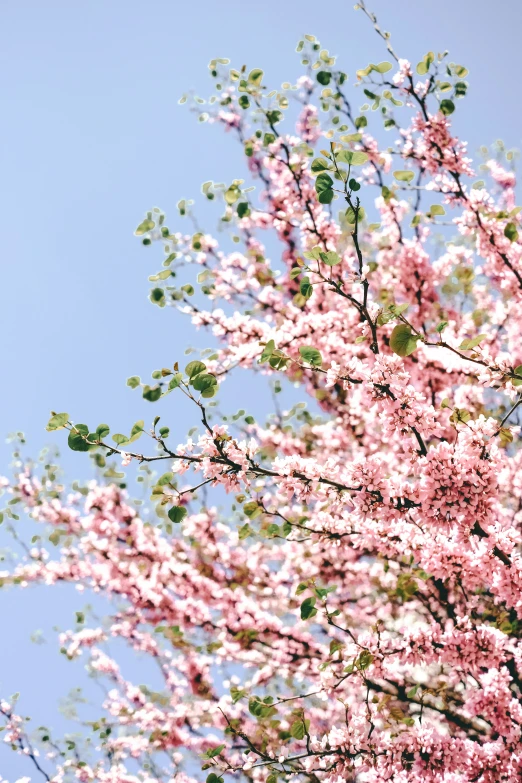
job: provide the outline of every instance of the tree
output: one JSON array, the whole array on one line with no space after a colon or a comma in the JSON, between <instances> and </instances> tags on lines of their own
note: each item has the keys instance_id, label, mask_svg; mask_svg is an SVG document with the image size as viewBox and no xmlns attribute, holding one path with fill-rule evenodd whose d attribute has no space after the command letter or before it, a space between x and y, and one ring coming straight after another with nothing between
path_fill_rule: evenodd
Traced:
<instances>
[{"instance_id":1,"label":"tree","mask_svg":"<svg viewBox=\"0 0 522 783\"><path fill-rule=\"evenodd\" d=\"M168 426L136 422L128 436L73 422L67 413L52 413L48 430L67 429L70 448L89 453L107 478L68 497L49 470L41 476L30 465L4 490L53 532L35 543L24 563L2 575L2 584L69 581L102 592L118 602L109 624L102 628L79 611L76 628L61 636L61 652L70 660L83 654L93 674L107 681L108 694L85 747L55 740L43 727L32 742L12 701L2 702L6 740L30 758L48 781L201 781L200 765L210 783L233 779L376 783L380 781L514 783L522 777L521 498L519 430L522 281L520 208L515 206L513 154L499 145L480 167L484 179L478 181L464 145L453 133L450 118L467 89L466 68L430 51L415 67L395 53L389 38L362 2L358 5L385 43L389 59L360 69L356 79L368 102L357 113L348 94L348 78L311 34L297 45L306 71L296 84L270 92L261 69L235 71L225 59L210 62L216 94L202 110L200 98L192 103L201 120L223 125L240 140L255 190L239 178L226 185L205 182L202 194L220 207L222 223L239 245L229 253L197 226L189 200L179 201L179 212L195 231L170 231L159 208L148 212L136 231L144 245L162 242L166 255L149 297L155 305L175 307L217 337L218 347L180 369L178 362L153 373L150 385L134 375L127 382L152 403L170 394L186 396L200 421L197 433L180 446L170 445ZM224 378L244 368L275 381L275 392L287 380L313 399L310 410L300 404L260 424L243 411L224 424L213 401ZM128 682L104 646L114 636L150 656L160 669L165 685L159 692ZM109 458L140 464L157 514L152 525L127 495ZM228 492L230 503L220 515L206 491L219 486ZM300 104L296 134L287 130L295 104ZM280 245L270 262L262 234ZM11 505L6 506L9 525L20 527ZM145 434L154 442L148 450L135 444ZM188 275L188 283L174 287L176 274Z\"/></svg>"}]
</instances>

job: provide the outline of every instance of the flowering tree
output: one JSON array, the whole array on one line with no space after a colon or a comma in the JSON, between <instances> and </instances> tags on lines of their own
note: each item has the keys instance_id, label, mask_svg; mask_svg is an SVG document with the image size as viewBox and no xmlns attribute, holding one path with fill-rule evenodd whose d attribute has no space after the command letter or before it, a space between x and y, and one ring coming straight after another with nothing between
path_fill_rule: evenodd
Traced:
<instances>
[{"instance_id":1,"label":"flowering tree","mask_svg":"<svg viewBox=\"0 0 522 783\"><path fill-rule=\"evenodd\" d=\"M202 780L217 783L234 778L252 781L493 783L522 780L522 563L521 559L522 479L517 418L521 380L522 247L511 158L501 147L481 165L483 179L478 181L465 147L453 134L450 118L467 89L466 69L430 51L416 67L398 56L373 15L359 3L387 48L389 59L359 70L356 82L368 101L357 113L348 94L348 78L312 35L298 43L306 75L278 91L266 92L261 69L234 71L224 59L209 64L217 95L192 104L202 120L222 125L241 142L254 191L241 178L224 185L205 182L202 193L220 206L222 223L239 246L229 253L197 226L188 201L178 202L179 214L195 228L171 232L158 208L148 213L136 232L145 245L164 244L163 270L153 276L152 302L176 308L216 336L218 347L180 369L177 362L154 373L150 385L133 376L127 382L152 403L170 394L188 397L200 423L197 435L174 447L167 426L137 422L128 436L73 422L67 413L52 413L48 430L67 429L70 448L90 453L102 471L113 454L140 465L156 508L155 524L148 522L118 484L101 481L69 496L49 473L25 469L4 490L52 532L47 536L60 554L40 538L15 570L1 574L3 584L71 582L115 598L115 612L103 627L78 612L78 627L62 635L61 652L70 660L82 655L92 674L106 682L107 696L85 746L60 742L42 728L31 738L12 701L2 701L5 739L29 758L46 780L119 783ZM218 419L215 395L229 374L245 369L294 384L315 400L310 411L299 405L260 424L243 411L227 424ZM126 680L106 644L119 637L157 663L164 686L157 692ZM231 497L225 513L213 507L212 487L222 487ZM296 103L299 108L296 133L285 130ZM262 236L280 248L268 258ZM147 436L150 449L133 444ZM174 288L179 273L190 281Z\"/></svg>"}]
</instances>

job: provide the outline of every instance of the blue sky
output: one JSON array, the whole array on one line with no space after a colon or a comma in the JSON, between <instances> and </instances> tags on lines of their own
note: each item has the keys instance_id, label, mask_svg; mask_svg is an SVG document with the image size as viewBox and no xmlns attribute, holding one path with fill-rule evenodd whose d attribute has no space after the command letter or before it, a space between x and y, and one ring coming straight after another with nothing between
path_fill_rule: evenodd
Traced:
<instances>
[{"instance_id":1,"label":"blue sky","mask_svg":"<svg viewBox=\"0 0 522 783\"><path fill-rule=\"evenodd\" d=\"M77 421L108 422L118 431L127 431L134 420L159 412L183 433L187 424L172 396L156 410L125 386L125 379L133 373L147 377L153 369L183 358L184 348L196 342L190 324L149 303L147 277L159 268L160 249L143 248L132 233L146 210L156 204L173 216L179 197L198 198L203 180L221 181L243 176L242 158L231 137L197 122L177 100L187 88L205 95L212 90L206 67L211 57L230 57L238 66L263 67L267 83L276 87L300 74L294 46L303 32L314 32L351 75L370 61L385 60L385 51L363 15L352 12L353 2L333 0L327 4L301 0L265 0L261 3L163 0L148 5L132 0L18 0L3 6L0 34L0 73L3 115L0 163L4 188L0 194L3 225L0 295L2 382L0 414L0 437L17 428L26 432L30 454L50 443L65 445L63 436L50 436L44 429L51 409L69 412ZM492 4L489 0L438 0L373 0L383 27L391 31L396 51L416 63L427 51L449 49L453 59L469 68L470 96L461 104L455 121L458 134L469 141L470 153L500 137L510 146L521 146L521 110L518 98L519 36L522 13L520 0ZM27 713L54 717L55 696L74 684L77 672L61 660L51 633L48 645L30 645L29 634L36 628L53 626L47 593L0 594L0 614L8 642L0 648L0 692L23 691L22 707ZM79 602L70 592L56 591L53 608L65 626ZM0 775L29 774L27 767L0 747ZM85 477L89 469L84 456L65 452L63 458L69 476ZM244 379L232 383L226 394L231 410L244 404ZM9 461L10 447L0 443L1 475ZM254 393L249 402L262 406Z\"/></svg>"}]
</instances>

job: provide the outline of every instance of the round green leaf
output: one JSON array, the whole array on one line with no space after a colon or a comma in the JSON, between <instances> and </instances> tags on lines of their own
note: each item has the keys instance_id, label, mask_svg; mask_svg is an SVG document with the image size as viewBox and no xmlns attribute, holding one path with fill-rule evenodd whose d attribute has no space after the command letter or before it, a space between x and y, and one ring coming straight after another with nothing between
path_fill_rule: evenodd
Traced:
<instances>
[{"instance_id":1,"label":"round green leaf","mask_svg":"<svg viewBox=\"0 0 522 783\"><path fill-rule=\"evenodd\" d=\"M448 99L443 99L440 104L440 111L446 116L451 115L455 110L455 106L452 100Z\"/></svg>"},{"instance_id":2,"label":"round green leaf","mask_svg":"<svg viewBox=\"0 0 522 783\"><path fill-rule=\"evenodd\" d=\"M334 193L332 188L333 184L332 178L324 172L319 174L315 183L315 187L318 197L319 203L328 204L333 200Z\"/></svg>"},{"instance_id":3,"label":"round green leaf","mask_svg":"<svg viewBox=\"0 0 522 783\"><path fill-rule=\"evenodd\" d=\"M83 424L76 424L71 430L68 437L68 444L72 451L86 452L94 447L85 441L89 434L89 429L87 425Z\"/></svg>"},{"instance_id":4,"label":"round green leaf","mask_svg":"<svg viewBox=\"0 0 522 783\"><path fill-rule=\"evenodd\" d=\"M301 619L305 620L314 617L317 613L317 609L315 608L316 598L314 597L308 597L303 601L301 605L300 610Z\"/></svg>"},{"instance_id":5,"label":"round green leaf","mask_svg":"<svg viewBox=\"0 0 522 783\"><path fill-rule=\"evenodd\" d=\"M175 506L170 508L168 512L168 516L170 520L174 523L180 523L184 519L187 514L186 508L179 506Z\"/></svg>"},{"instance_id":6,"label":"round green leaf","mask_svg":"<svg viewBox=\"0 0 522 783\"><path fill-rule=\"evenodd\" d=\"M395 179L401 182L406 182L408 183L412 181L414 177L414 171L401 170L401 171L392 172Z\"/></svg>"},{"instance_id":7,"label":"round green leaf","mask_svg":"<svg viewBox=\"0 0 522 783\"><path fill-rule=\"evenodd\" d=\"M143 398L151 402L156 402L161 396L161 387L158 385L151 387L148 385L146 385L143 390Z\"/></svg>"},{"instance_id":8,"label":"round green leaf","mask_svg":"<svg viewBox=\"0 0 522 783\"><path fill-rule=\"evenodd\" d=\"M264 72L260 69L254 69L249 72L248 81L255 86L260 86L263 78Z\"/></svg>"},{"instance_id":9,"label":"round green leaf","mask_svg":"<svg viewBox=\"0 0 522 783\"><path fill-rule=\"evenodd\" d=\"M67 422L69 418L69 413L58 413L52 415L47 425L46 430L51 431L57 430L63 428Z\"/></svg>"},{"instance_id":10,"label":"round green leaf","mask_svg":"<svg viewBox=\"0 0 522 783\"><path fill-rule=\"evenodd\" d=\"M315 348L311 346L303 346L299 348L299 352L301 356L304 360L310 364L315 367L321 367L322 363L322 357L320 352Z\"/></svg>"},{"instance_id":11,"label":"round green leaf","mask_svg":"<svg viewBox=\"0 0 522 783\"><path fill-rule=\"evenodd\" d=\"M217 386L217 380L215 376L211 374L203 373L199 373L194 379L192 383L195 390L203 392L213 387Z\"/></svg>"},{"instance_id":12,"label":"round green leaf","mask_svg":"<svg viewBox=\"0 0 522 783\"><path fill-rule=\"evenodd\" d=\"M331 73L327 71L319 71L316 76L317 80L321 85L326 86L330 83L331 79Z\"/></svg>"},{"instance_id":13,"label":"round green leaf","mask_svg":"<svg viewBox=\"0 0 522 783\"><path fill-rule=\"evenodd\" d=\"M412 333L410 327L405 324L398 324L393 330L390 339L390 347L394 353L402 357L408 356L416 350L418 337Z\"/></svg>"},{"instance_id":14,"label":"round green leaf","mask_svg":"<svg viewBox=\"0 0 522 783\"><path fill-rule=\"evenodd\" d=\"M113 441L119 446L124 444L128 442L128 437L122 434L118 433L117 433L112 436Z\"/></svg>"},{"instance_id":15,"label":"round green leaf","mask_svg":"<svg viewBox=\"0 0 522 783\"><path fill-rule=\"evenodd\" d=\"M202 361L195 360L188 363L185 368L185 372L188 376L191 381L194 378L199 374L206 370L206 366Z\"/></svg>"},{"instance_id":16,"label":"round green leaf","mask_svg":"<svg viewBox=\"0 0 522 783\"><path fill-rule=\"evenodd\" d=\"M512 242L516 241L519 236L516 223L510 222L505 227L504 231L504 235Z\"/></svg>"},{"instance_id":17,"label":"round green leaf","mask_svg":"<svg viewBox=\"0 0 522 783\"><path fill-rule=\"evenodd\" d=\"M110 427L106 424L100 424L96 429L96 433L97 437L101 440L108 436L110 432Z\"/></svg>"},{"instance_id":18,"label":"round green leaf","mask_svg":"<svg viewBox=\"0 0 522 783\"><path fill-rule=\"evenodd\" d=\"M311 168L312 172L317 173L322 172L331 168L331 163L323 158L317 158L312 161Z\"/></svg>"}]
</instances>

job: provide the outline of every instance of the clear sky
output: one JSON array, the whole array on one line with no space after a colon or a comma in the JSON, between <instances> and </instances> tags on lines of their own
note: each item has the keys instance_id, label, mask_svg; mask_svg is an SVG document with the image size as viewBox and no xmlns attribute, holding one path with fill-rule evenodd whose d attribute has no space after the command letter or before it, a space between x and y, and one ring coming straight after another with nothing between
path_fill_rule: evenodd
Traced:
<instances>
[{"instance_id":1,"label":"clear sky","mask_svg":"<svg viewBox=\"0 0 522 783\"><path fill-rule=\"evenodd\" d=\"M195 342L190 325L149 304L147 276L159 269L159 250L142 247L132 233L145 211L156 204L173 216L180 197L199 197L201 182L229 180L243 175L242 159L232 140L218 129L199 124L177 100L190 87L204 96L212 90L206 67L211 57L230 57L238 66L263 67L267 83L276 87L300 73L294 46L303 32L315 33L350 75L370 61L385 60L385 51L365 18L346 0L266 0L256 3L233 0L156 0L151 4L127 0L18 0L2 4L0 39L2 114L1 173L2 258L0 263L1 375L0 437L17 428L26 433L32 455L48 442L64 445L64 437L50 436L44 429L51 409L69 412L74 419L94 424L105 420L124 433L136 419L160 412L174 425L173 395L159 408L150 406L124 385L132 373L148 377L153 369L183 358L184 347ZM469 141L470 153L500 137L510 146L521 147L521 110L518 94L519 38L522 15L521 0L438 0L369 0L399 54L416 63L427 51L449 49L453 59L469 68L469 97L458 105L456 132ZM0 651L0 694L23 691L22 710L57 723L53 704L74 682L81 667L65 663L58 654L53 633L47 645L30 645L29 635L36 627L50 630L55 621L44 590L22 595L0 594L0 619L4 633ZM54 609L65 627L79 603L71 593L53 591ZM0 776L30 774L29 769L0 746ZM67 452L63 458L69 474L85 477L88 469L86 457ZM240 406L245 387L236 382L228 391L231 408ZM10 448L0 443L0 475L8 466Z\"/></svg>"}]
</instances>

